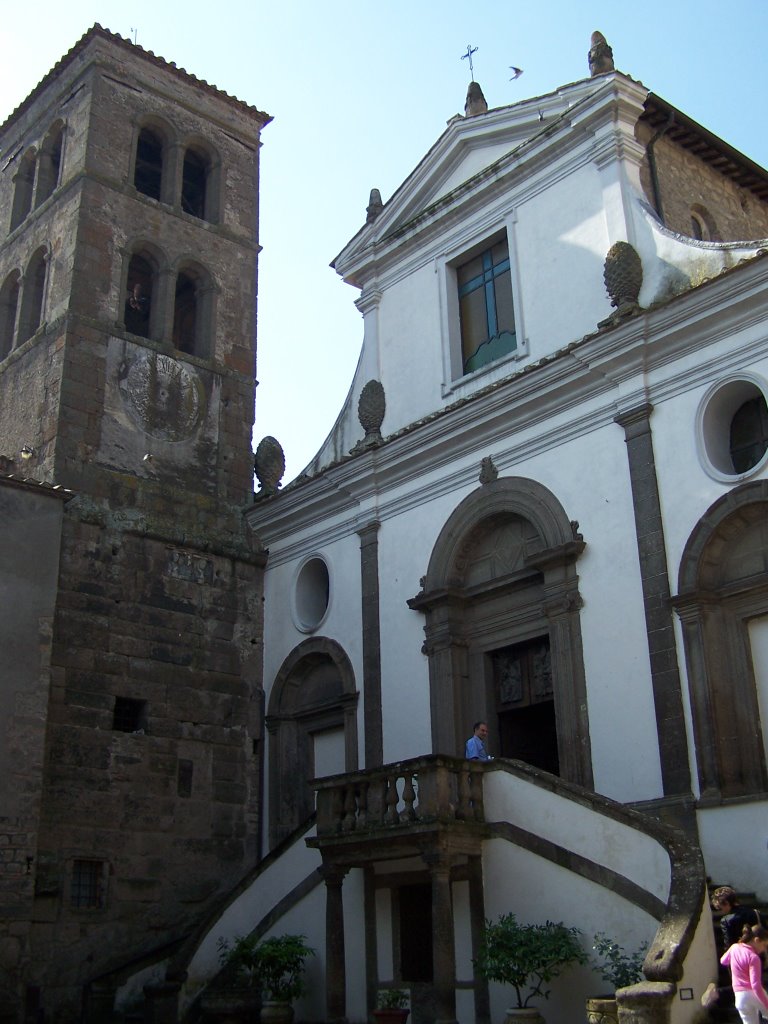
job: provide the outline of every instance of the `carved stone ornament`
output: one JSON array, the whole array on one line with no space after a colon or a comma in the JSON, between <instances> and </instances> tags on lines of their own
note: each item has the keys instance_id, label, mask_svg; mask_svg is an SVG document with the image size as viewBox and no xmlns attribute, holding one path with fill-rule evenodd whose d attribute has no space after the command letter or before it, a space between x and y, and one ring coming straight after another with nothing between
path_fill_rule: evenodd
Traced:
<instances>
[{"instance_id":1,"label":"carved stone ornament","mask_svg":"<svg viewBox=\"0 0 768 1024\"><path fill-rule=\"evenodd\" d=\"M384 418L386 407L385 391L380 381L371 378L364 386L358 400L358 417L361 425L365 431L365 437L352 448L353 453L378 445L383 441L380 429Z\"/></svg>"},{"instance_id":2,"label":"carved stone ornament","mask_svg":"<svg viewBox=\"0 0 768 1024\"><path fill-rule=\"evenodd\" d=\"M366 209L366 223L369 224L373 222L383 210L383 203L379 189L374 188L370 190L369 203Z\"/></svg>"},{"instance_id":3,"label":"carved stone ornament","mask_svg":"<svg viewBox=\"0 0 768 1024\"><path fill-rule=\"evenodd\" d=\"M591 77L604 73L610 72L615 70L612 49L601 32L596 31L592 33L590 49L588 53L588 61Z\"/></svg>"},{"instance_id":4,"label":"carved stone ornament","mask_svg":"<svg viewBox=\"0 0 768 1024\"><path fill-rule=\"evenodd\" d=\"M484 485L491 483L498 478L498 471L491 457L489 456L483 458L481 461L480 471L478 479L481 484Z\"/></svg>"},{"instance_id":5,"label":"carved stone ornament","mask_svg":"<svg viewBox=\"0 0 768 1024\"><path fill-rule=\"evenodd\" d=\"M255 472L260 484L259 495L264 496L276 494L280 486L280 482L285 470L285 459L283 450L280 444L274 437L267 435L259 443L256 450L254 461Z\"/></svg>"},{"instance_id":6,"label":"carved stone ornament","mask_svg":"<svg viewBox=\"0 0 768 1024\"><path fill-rule=\"evenodd\" d=\"M604 263L604 278L605 286L613 306L617 307L617 316L625 316L638 309L638 298L643 279L642 263L638 254L632 245L625 241L617 241L609 250Z\"/></svg>"},{"instance_id":7,"label":"carved stone ornament","mask_svg":"<svg viewBox=\"0 0 768 1024\"><path fill-rule=\"evenodd\" d=\"M150 436L166 441L178 442L191 437L197 430L205 409L204 391L194 369L179 362L169 355L142 351L133 360L124 362L119 371L118 387L124 404L131 418Z\"/></svg>"},{"instance_id":8,"label":"carved stone ornament","mask_svg":"<svg viewBox=\"0 0 768 1024\"><path fill-rule=\"evenodd\" d=\"M468 88L465 104L465 116L469 117L487 112L488 106L481 88L477 82L471 81Z\"/></svg>"}]
</instances>

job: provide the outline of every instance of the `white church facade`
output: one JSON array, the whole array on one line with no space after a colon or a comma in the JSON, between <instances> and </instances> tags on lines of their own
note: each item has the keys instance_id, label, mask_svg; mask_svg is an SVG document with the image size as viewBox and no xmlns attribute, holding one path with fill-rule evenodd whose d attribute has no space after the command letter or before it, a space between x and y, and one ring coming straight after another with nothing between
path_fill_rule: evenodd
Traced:
<instances>
[{"instance_id":1,"label":"white church facade","mask_svg":"<svg viewBox=\"0 0 768 1024\"><path fill-rule=\"evenodd\" d=\"M410 986L416 1019L484 1020L502 1013L505 994L476 980L472 966L481 920L504 912L620 934L628 946L650 939L646 987L656 985L661 1019L692 1019L714 961L704 876L758 891L763 884L768 813L768 578L766 566L768 337L765 241L768 232L767 175L633 79L600 68L590 78L513 106L488 110L478 86L471 86L465 116L458 115L386 204L373 192L366 224L334 260L337 272L358 290L365 335L354 381L333 430L303 475L279 494L268 472L248 521L268 552L265 586L267 844L290 843L318 800L317 834L307 842L324 857L326 925L320 926L330 1018L363 1019L377 986ZM494 762L463 780L456 762L476 720L487 720ZM652 830L658 818L684 830L701 861L682 865ZM561 1020L591 977L555 991L548 1016ZM648 816L624 820L584 797L590 791ZM327 947L323 935L345 923L341 951ZM437 791L445 797L444 811L419 816ZM681 878L699 878L680 904ZM441 814L462 819L441 833Z\"/></svg>"}]
</instances>

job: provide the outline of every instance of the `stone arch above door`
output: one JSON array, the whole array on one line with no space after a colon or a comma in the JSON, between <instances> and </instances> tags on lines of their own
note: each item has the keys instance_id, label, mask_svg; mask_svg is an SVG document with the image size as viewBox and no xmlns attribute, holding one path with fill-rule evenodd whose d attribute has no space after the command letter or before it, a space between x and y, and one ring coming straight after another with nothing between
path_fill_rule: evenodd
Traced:
<instances>
[{"instance_id":1,"label":"stone arch above door","mask_svg":"<svg viewBox=\"0 0 768 1024\"><path fill-rule=\"evenodd\" d=\"M433 548L421 591L408 605L426 615L424 650L429 658L433 753L460 754L474 718L492 717L486 663L488 653L545 634L550 645L560 775L565 778L591 788L593 781L579 611L582 603L575 564L585 545L576 523L569 520L559 501L546 487L528 478L499 478L478 488L458 505L444 525Z\"/></svg>"},{"instance_id":2,"label":"stone arch above door","mask_svg":"<svg viewBox=\"0 0 768 1024\"><path fill-rule=\"evenodd\" d=\"M764 796L768 788L768 777L750 635L750 622L768 617L768 481L756 481L736 488L715 502L694 527L681 558L675 607L682 622L701 799L703 803L750 796Z\"/></svg>"},{"instance_id":3,"label":"stone arch above door","mask_svg":"<svg viewBox=\"0 0 768 1024\"><path fill-rule=\"evenodd\" d=\"M338 730L343 734L343 771L353 771L358 769L357 710L358 697L352 665L343 648L335 641L322 637L312 637L299 644L286 658L275 677L270 693L266 723L269 739L269 801L270 847L274 847L307 819L314 809L313 793L307 781L313 777L313 741L316 734Z\"/></svg>"}]
</instances>

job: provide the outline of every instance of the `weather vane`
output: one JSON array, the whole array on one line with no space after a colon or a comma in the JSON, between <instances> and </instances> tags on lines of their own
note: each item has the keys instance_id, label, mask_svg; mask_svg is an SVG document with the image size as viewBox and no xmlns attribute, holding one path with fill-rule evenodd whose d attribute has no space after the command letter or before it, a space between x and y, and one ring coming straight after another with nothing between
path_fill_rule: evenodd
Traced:
<instances>
[{"instance_id":1,"label":"weather vane","mask_svg":"<svg viewBox=\"0 0 768 1024\"><path fill-rule=\"evenodd\" d=\"M471 44L468 44L466 53L462 55L461 59L468 59L470 70L471 81L474 81L474 73L473 66L472 55L478 51L478 47L472 47Z\"/></svg>"}]
</instances>

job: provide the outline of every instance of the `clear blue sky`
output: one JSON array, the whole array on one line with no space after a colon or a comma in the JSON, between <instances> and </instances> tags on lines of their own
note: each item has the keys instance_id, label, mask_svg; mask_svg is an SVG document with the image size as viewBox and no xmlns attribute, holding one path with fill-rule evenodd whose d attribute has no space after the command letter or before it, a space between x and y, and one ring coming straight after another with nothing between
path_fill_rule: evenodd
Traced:
<instances>
[{"instance_id":1,"label":"clear blue sky","mask_svg":"<svg viewBox=\"0 0 768 1024\"><path fill-rule=\"evenodd\" d=\"M287 461L286 482L305 466L330 430L349 387L362 338L362 319L353 304L357 292L342 283L327 265L363 223L370 187L379 187L385 201L462 107L469 78L467 62L459 59L469 43L476 47L475 74L491 107L547 92L588 75L586 57L592 30L601 29L614 49L615 64L763 165L768 165L765 64L768 35L768 0L648 0L642 5L565 0L422 0L374 2L367 0L221 0L213 4L135 0L131 3L42 0L6 6L3 14L0 71L0 118L4 119L65 51L96 21L128 38L137 29L139 44L275 117L262 136L260 307L256 439L271 433L284 445ZM522 66L525 74L511 83L509 65Z\"/></svg>"}]
</instances>

